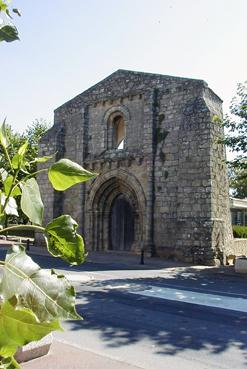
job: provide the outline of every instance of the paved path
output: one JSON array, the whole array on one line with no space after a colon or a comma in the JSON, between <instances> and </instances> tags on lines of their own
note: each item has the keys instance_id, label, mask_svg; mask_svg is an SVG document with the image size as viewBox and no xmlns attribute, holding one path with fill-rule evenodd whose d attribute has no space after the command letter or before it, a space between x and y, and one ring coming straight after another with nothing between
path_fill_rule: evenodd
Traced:
<instances>
[{"instance_id":1,"label":"paved path","mask_svg":"<svg viewBox=\"0 0 247 369\"><path fill-rule=\"evenodd\" d=\"M115 359L106 357L80 348L66 344L62 342L54 341L51 349L48 355L41 358L36 359L26 363L22 364L22 369L141 369L136 366L131 365L127 364Z\"/></svg>"}]
</instances>

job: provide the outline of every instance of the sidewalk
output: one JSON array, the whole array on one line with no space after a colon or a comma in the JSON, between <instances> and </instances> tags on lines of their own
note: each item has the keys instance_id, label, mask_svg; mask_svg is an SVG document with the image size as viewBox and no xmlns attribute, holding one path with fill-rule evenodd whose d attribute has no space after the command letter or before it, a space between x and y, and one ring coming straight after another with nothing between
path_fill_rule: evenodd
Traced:
<instances>
[{"instance_id":1,"label":"sidewalk","mask_svg":"<svg viewBox=\"0 0 247 369\"><path fill-rule=\"evenodd\" d=\"M87 369L139 369L141 368L131 365L127 364L116 359L110 358L85 350L57 341L53 341L50 351L47 355L37 359L22 364L21 367L24 369Z\"/></svg>"},{"instance_id":2,"label":"sidewalk","mask_svg":"<svg viewBox=\"0 0 247 369\"><path fill-rule=\"evenodd\" d=\"M85 263L96 263L113 265L116 264L122 268L133 268L141 270L150 269L167 269L167 273L170 270L177 270L177 272L185 272L196 273L198 272L212 275L221 275L244 278L247 278L247 274L236 273L233 266L220 266L218 267L214 266L196 265L175 261L167 260L157 257L151 257L145 256L143 266L140 262L140 255L135 255L128 253L122 252L110 252L90 251ZM30 246L28 253L30 255L39 255L43 256L52 257L45 247ZM0 240L0 249L6 250L10 247L12 243L8 241Z\"/></svg>"},{"instance_id":3,"label":"sidewalk","mask_svg":"<svg viewBox=\"0 0 247 369\"><path fill-rule=\"evenodd\" d=\"M203 273L213 275L219 275L243 278L247 278L247 274L236 273L233 266L218 266L220 267L213 266L197 265L163 259L158 257L151 257L145 256L143 266L140 262L141 259L139 255L128 254L119 252L110 252L90 251L85 263L107 264L112 265L116 264L122 268L133 268L141 270L160 269L166 269L167 272L171 271L194 273ZM41 247L31 246L28 255L40 255L50 257L52 256L49 253L46 248Z\"/></svg>"}]
</instances>

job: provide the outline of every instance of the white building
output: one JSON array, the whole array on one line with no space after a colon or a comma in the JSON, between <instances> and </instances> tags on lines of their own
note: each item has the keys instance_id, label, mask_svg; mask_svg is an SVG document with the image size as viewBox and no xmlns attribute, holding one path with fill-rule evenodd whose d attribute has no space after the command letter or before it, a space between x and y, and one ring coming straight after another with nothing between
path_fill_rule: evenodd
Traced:
<instances>
[{"instance_id":1,"label":"white building","mask_svg":"<svg viewBox=\"0 0 247 369\"><path fill-rule=\"evenodd\" d=\"M238 225L247 226L247 198L243 199L234 198L230 197L230 204L231 212L232 224L234 225Z\"/></svg>"}]
</instances>

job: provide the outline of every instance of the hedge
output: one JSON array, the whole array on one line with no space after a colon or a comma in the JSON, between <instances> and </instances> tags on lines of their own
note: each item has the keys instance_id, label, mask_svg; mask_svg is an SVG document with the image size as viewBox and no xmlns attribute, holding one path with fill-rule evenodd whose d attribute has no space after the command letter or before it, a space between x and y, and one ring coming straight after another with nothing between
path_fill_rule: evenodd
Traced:
<instances>
[{"instance_id":1,"label":"hedge","mask_svg":"<svg viewBox=\"0 0 247 369\"><path fill-rule=\"evenodd\" d=\"M247 226L245 226L233 225L233 234L234 238L247 238Z\"/></svg>"}]
</instances>

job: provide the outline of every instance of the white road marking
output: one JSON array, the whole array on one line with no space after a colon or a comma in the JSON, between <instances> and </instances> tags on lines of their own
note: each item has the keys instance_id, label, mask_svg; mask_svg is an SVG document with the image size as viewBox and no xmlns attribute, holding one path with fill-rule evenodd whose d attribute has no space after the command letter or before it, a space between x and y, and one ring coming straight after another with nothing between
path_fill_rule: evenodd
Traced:
<instances>
[{"instance_id":1,"label":"white road marking","mask_svg":"<svg viewBox=\"0 0 247 369\"><path fill-rule=\"evenodd\" d=\"M223 295L212 294L208 293L195 292L188 290L182 290L171 288L165 288L152 286L150 289L144 290L139 289L136 291L132 289L129 289L129 293L141 295L151 297L155 297L168 300L177 301L194 304L207 306L212 307L222 308L231 310L244 312L247 313L247 299L239 297L231 297Z\"/></svg>"}]
</instances>

